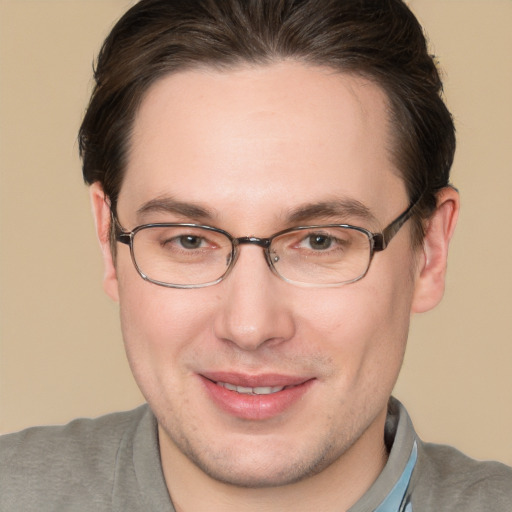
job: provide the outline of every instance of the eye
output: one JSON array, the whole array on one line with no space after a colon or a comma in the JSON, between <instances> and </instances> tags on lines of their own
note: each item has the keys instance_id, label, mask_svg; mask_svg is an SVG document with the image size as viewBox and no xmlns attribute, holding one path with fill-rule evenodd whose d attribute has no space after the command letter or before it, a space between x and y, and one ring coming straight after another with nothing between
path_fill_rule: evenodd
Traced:
<instances>
[{"instance_id":1,"label":"eye","mask_svg":"<svg viewBox=\"0 0 512 512\"><path fill-rule=\"evenodd\" d=\"M310 234L305 240L311 249L320 251L329 249L333 243L333 239L331 236L320 234Z\"/></svg>"},{"instance_id":2,"label":"eye","mask_svg":"<svg viewBox=\"0 0 512 512\"><path fill-rule=\"evenodd\" d=\"M197 249L201 248L204 244L204 238L194 235L182 235L176 238L177 243L179 243L183 248L188 249Z\"/></svg>"},{"instance_id":3,"label":"eye","mask_svg":"<svg viewBox=\"0 0 512 512\"><path fill-rule=\"evenodd\" d=\"M178 252L187 253L198 253L217 248L222 240L218 236L216 237L214 233L204 232L196 228L169 227L155 228L150 229L146 234L150 243L156 244L154 248L158 247L161 250L174 253Z\"/></svg>"},{"instance_id":4,"label":"eye","mask_svg":"<svg viewBox=\"0 0 512 512\"><path fill-rule=\"evenodd\" d=\"M294 245L298 249L315 252L329 252L343 250L350 244L349 234L340 229L336 230L331 229L326 231L311 231L301 237Z\"/></svg>"}]
</instances>

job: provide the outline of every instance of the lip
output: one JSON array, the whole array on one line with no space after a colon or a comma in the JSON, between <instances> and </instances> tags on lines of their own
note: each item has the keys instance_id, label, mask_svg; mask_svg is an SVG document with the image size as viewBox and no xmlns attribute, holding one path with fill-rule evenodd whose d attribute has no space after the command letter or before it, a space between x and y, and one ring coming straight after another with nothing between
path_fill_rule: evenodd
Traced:
<instances>
[{"instance_id":1,"label":"lip","mask_svg":"<svg viewBox=\"0 0 512 512\"><path fill-rule=\"evenodd\" d=\"M308 377L290 376L276 374L248 375L230 372L214 372L199 374L200 379L213 403L223 411L240 419L259 421L277 417L298 402L311 387L316 379ZM246 394L228 389L218 384L218 382L227 383L237 386L253 388L266 387L285 387L280 391L269 394Z\"/></svg>"}]
</instances>

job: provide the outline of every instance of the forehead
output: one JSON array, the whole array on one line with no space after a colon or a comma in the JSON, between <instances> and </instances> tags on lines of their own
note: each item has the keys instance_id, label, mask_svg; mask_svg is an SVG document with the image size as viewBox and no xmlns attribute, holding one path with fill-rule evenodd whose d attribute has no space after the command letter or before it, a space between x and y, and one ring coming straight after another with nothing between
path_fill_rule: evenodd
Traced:
<instances>
[{"instance_id":1,"label":"forehead","mask_svg":"<svg viewBox=\"0 0 512 512\"><path fill-rule=\"evenodd\" d=\"M142 103L133 126L128 163L119 201L136 208L155 198L166 196L207 206L212 210L237 214L237 208L258 215L270 208L275 214L303 203L352 198L373 207L381 202L383 193L394 195L403 193L403 184L391 162L389 149L390 141L386 96L378 86L362 78L292 62L284 62L265 66L246 66L228 70L197 69L166 76L151 87Z\"/></svg>"}]
</instances>

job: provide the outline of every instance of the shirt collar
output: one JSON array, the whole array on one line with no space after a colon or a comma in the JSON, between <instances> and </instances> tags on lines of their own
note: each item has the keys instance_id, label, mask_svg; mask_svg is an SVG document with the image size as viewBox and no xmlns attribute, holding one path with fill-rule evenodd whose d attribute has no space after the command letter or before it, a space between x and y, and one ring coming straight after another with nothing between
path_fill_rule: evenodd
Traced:
<instances>
[{"instance_id":1,"label":"shirt collar","mask_svg":"<svg viewBox=\"0 0 512 512\"><path fill-rule=\"evenodd\" d=\"M417 457L418 441L411 420L404 406L396 398L391 397L388 406L388 412L385 427L384 438L389 454L387 462L381 473L365 494L350 508L348 512L409 512L413 510L407 505L408 497L408 487Z\"/></svg>"},{"instance_id":2,"label":"shirt collar","mask_svg":"<svg viewBox=\"0 0 512 512\"><path fill-rule=\"evenodd\" d=\"M380 505L375 510L375 512L412 512L412 506L408 501L407 493L412 473L416 463L418 450L416 441L415 441L407 464L402 474L390 492Z\"/></svg>"}]
</instances>

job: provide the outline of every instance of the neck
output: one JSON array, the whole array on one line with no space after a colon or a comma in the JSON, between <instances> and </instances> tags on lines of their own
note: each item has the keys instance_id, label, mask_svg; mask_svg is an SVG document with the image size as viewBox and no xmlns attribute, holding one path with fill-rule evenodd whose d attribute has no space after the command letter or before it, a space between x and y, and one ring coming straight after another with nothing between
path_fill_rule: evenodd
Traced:
<instances>
[{"instance_id":1,"label":"neck","mask_svg":"<svg viewBox=\"0 0 512 512\"><path fill-rule=\"evenodd\" d=\"M161 457L165 478L176 512L279 512L292 510L296 512L308 512L312 510L326 512L339 512L348 510L371 486L383 469L388 457L384 442L385 413L379 417L344 454L332 464L319 473L292 484L275 487L254 488L240 487L218 481L210 477L194 464L178 449L161 428L159 428Z\"/></svg>"}]
</instances>

